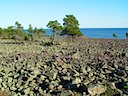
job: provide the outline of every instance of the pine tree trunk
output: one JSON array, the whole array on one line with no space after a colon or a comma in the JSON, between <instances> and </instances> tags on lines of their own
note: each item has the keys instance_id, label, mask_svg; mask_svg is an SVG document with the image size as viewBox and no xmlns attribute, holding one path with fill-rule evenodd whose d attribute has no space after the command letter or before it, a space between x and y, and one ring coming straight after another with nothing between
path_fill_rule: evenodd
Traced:
<instances>
[{"instance_id":1,"label":"pine tree trunk","mask_svg":"<svg viewBox=\"0 0 128 96\"><path fill-rule=\"evenodd\" d=\"M51 43L54 44L55 34L54 32Z\"/></svg>"}]
</instances>

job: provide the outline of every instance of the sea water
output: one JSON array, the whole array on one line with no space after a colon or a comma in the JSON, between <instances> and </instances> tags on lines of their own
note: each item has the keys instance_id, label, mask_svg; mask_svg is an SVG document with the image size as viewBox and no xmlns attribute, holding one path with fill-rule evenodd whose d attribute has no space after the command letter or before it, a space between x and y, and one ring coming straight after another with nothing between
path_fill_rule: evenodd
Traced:
<instances>
[{"instance_id":1,"label":"sea water","mask_svg":"<svg viewBox=\"0 0 128 96\"><path fill-rule=\"evenodd\" d=\"M87 36L89 38L114 38L113 35L114 32L117 36L117 38L121 39L125 39L126 37L126 33L128 33L128 28L80 28L81 32L85 35L83 36ZM47 35L51 35L52 33L53 32L49 29L46 29L46 33Z\"/></svg>"}]
</instances>

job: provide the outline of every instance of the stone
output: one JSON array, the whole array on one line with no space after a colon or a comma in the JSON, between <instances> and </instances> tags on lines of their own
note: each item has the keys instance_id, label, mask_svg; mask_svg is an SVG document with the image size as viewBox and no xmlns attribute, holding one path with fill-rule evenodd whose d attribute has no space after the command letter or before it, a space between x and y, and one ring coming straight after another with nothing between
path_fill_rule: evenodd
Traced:
<instances>
[{"instance_id":1,"label":"stone","mask_svg":"<svg viewBox=\"0 0 128 96\"><path fill-rule=\"evenodd\" d=\"M54 89L54 85L52 84L50 84L49 87L49 89L53 90Z\"/></svg>"},{"instance_id":2,"label":"stone","mask_svg":"<svg viewBox=\"0 0 128 96\"><path fill-rule=\"evenodd\" d=\"M7 88L6 82L2 82L3 87L6 88Z\"/></svg>"},{"instance_id":3,"label":"stone","mask_svg":"<svg viewBox=\"0 0 128 96\"><path fill-rule=\"evenodd\" d=\"M97 78L94 76L89 79L90 81L91 82L92 82Z\"/></svg>"},{"instance_id":4,"label":"stone","mask_svg":"<svg viewBox=\"0 0 128 96\"><path fill-rule=\"evenodd\" d=\"M45 80L46 76L41 75L41 80Z\"/></svg>"},{"instance_id":5,"label":"stone","mask_svg":"<svg viewBox=\"0 0 128 96\"><path fill-rule=\"evenodd\" d=\"M67 69L63 69L62 72L65 73L67 72Z\"/></svg>"},{"instance_id":6,"label":"stone","mask_svg":"<svg viewBox=\"0 0 128 96\"><path fill-rule=\"evenodd\" d=\"M22 86L17 90L19 91L23 90L23 86Z\"/></svg>"},{"instance_id":7,"label":"stone","mask_svg":"<svg viewBox=\"0 0 128 96\"><path fill-rule=\"evenodd\" d=\"M107 89L106 86L105 86L101 84L92 84L89 88L88 86L88 91L91 96L98 95L102 94L102 93L106 92Z\"/></svg>"},{"instance_id":8,"label":"stone","mask_svg":"<svg viewBox=\"0 0 128 96\"><path fill-rule=\"evenodd\" d=\"M108 68L108 64L105 63L102 68Z\"/></svg>"},{"instance_id":9,"label":"stone","mask_svg":"<svg viewBox=\"0 0 128 96\"><path fill-rule=\"evenodd\" d=\"M81 83L81 79L77 77L72 83L74 84L78 84Z\"/></svg>"},{"instance_id":10,"label":"stone","mask_svg":"<svg viewBox=\"0 0 128 96\"><path fill-rule=\"evenodd\" d=\"M84 80L84 82L83 82L85 86L89 84L91 82L88 80Z\"/></svg>"},{"instance_id":11,"label":"stone","mask_svg":"<svg viewBox=\"0 0 128 96\"><path fill-rule=\"evenodd\" d=\"M73 57L71 58L78 59L79 61L80 58L80 56L79 52L77 52L71 56Z\"/></svg>"},{"instance_id":12,"label":"stone","mask_svg":"<svg viewBox=\"0 0 128 96\"><path fill-rule=\"evenodd\" d=\"M100 73L100 77L104 79L106 79L105 75L101 74Z\"/></svg>"},{"instance_id":13,"label":"stone","mask_svg":"<svg viewBox=\"0 0 128 96\"><path fill-rule=\"evenodd\" d=\"M17 72L14 76L14 78L16 78L20 76Z\"/></svg>"},{"instance_id":14,"label":"stone","mask_svg":"<svg viewBox=\"0 0 128 96\"><path fill-rule=\"evenodd\" d=\"M114 67L117 69L118 69L118 67L117 63L113 65L115 66Z\"/></svg>"},{"instance_id":15,"label":"stone","mask_svg":"<svg viewBox=\"0 0 128 96\"><path fill-rule=\"evenodd\" d=\"M64 63L63 65L62 63L62 68L65 68L63 69L68 68L69 68L69 65Z\"/></svg>"},{"instance_id":16,"label":"stone","mask_svg":"<svg viewBox=\"0 0 128 96\"><path fill-rule=\"evenodd\" d=\"M91 70L91 68L89 67L87 67L87 72L90 72Z\"/></svg>"},{"instance_id":17,"label":"stone","mask_svg":"<svg viewBox=\"0 0 128 96\"><path fill-rule=\"evenodd\" d=\"M112 82L111 84L111 88L114 89L116 89L115 82Z\"/></svg>"},{"instance_id":18,"label":"stone","mask_svg":"<svg viewBox=\"0 0 128 96\"><path fill-rule=\"evenodd\" d=\"M57 72L54 72L53 77L54 81L57 77Z\"/></svg>"},{"instance_id":19,"label":"stone","mask_svg":"<svg viewBox=\"0 0 128 96\"><path fill-rule=\"evenodd\" d=\"M61 77L65 80L70 80L70 77L66 76Z\"/></svg>"},{"instance_id":20,"label":"stone","mask_svg":"<svg viewBox=\"0 0 128 96\"><path fill-rule=\"evenodd\" d=\"M58 90L62 90L63 86L61 85L60 84L57 88Z\"/></svg>"},{"instance_id":21,"label":"stone","mask_svg":"<svg viewBox=\"0 0 128 96\"><path fill-rule=\"evenodd\" d=\"M28 88L24 90L25 95L28 95L30 92L30 88Z\"/></svg>"},{"instance_id":22,"label":"stone","mask_svg":"<svg viewBox=\"0 0 128 96\"><path fill-rule=\"evenodd\" d=\"M16 94L19 96L21 96L21 93L19 92Z\"/></svg>"},{"instance_id":23,"label":"stone","mask_svg":"<svg viewBox=\"0 0 128 96\"><path fill-rule=\"evenodd\" d=\"M14 91L18 88L16 88L13 86L9 88Z\"/></svg>"},{"instance_id":24,"label":"stone","mask_svg":"<svg viewBox=\"0 0 128 96\"><path fill-rule=\"evenodd\" d=\"M124 54L127 56L125 57L128 57L128 53Z\"/></svg>"},{"instance_id":25,"label":"stone","mask_svg":"<svg viewBox=\"0 0 128 96\"><path fill-rule=\"evenodd\" d=\"M35 96L33 91L30 91L30 96Z\"/></svg>"},{"instance_id":26,"label":"stone","mask_svg":"<svg viewBox=\"0 0 128 96\"><path fill-rule=\"evenodd\" d=\"M9 75L7 76L13 76L13 73L11 72L7 74Z\"/></svg>"},{"instance_id":27,"label":"stone","mask_svg":"<svg viewBox=\"0 0 128 96\"><path fill-rule=\"evenodd\" d=\"M128 66L125 66L125 70L128 70Z\"/></svg>"},{"instance_id":28,"label":"stone","mask_svg":"<svg viewBox=\"0 0 128 96\"><path fill-rule=\"evenodd\" d=\"M83 73L86 74L88 74L85 68L86 67L83 67L81 68Z\"/></svg>"},{"instance_id":29,"label":"stone","mask_svg":"<svg viewBox=\"0 0 128 96\"><path fill-rule=\"evenodd\" d=\"M2 83L2 78L0 78L0 83Z\"/></svg>"},{"instance_id":30,"label":"stone","mask_svg":"<svg viewBox=\"0 0 128 96\"><path fill-rule=\"evenodd\" d=\"M36 75L41 73L40 72L38 69L37 69L35 69L33 73Z\"/></svg>"},{"instance_id":31,"label":"stone","mask_svg":"<svg viewBox=\"0 0 128 96\"><path fill-rule=\"evenodd\" d=\"M8 83L11 83L13 79L10 77L8 79Z\"/></svg>"},{"instance_id":32,"label":"stone","mask_svg":"<svg viewBox=\"0 0 128 96\"><path fill-rule=\"evenodd\" d=\"M39 92L42 96L43 94L43 89L42 91L41 87L39 87Z\"/></svg>"},{"instance_id":33,"label":"stone","mask_svg":"<svg viewBox=\"0 0 128 96\"><path fill-rule=\"evenodd\" d=\"M89 76L89 78L93 77L93 72L89 72L88 78Z\"/></svg>"}]
</instances>

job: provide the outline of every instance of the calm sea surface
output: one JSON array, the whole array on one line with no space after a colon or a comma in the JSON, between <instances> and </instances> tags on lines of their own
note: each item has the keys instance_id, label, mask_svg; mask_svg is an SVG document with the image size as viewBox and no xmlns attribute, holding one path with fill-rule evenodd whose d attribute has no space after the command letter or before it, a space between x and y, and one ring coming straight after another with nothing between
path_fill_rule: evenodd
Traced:
<instances>
[{"instance_id":1,"label":"calm sea surface","mask_svg":"<svg viewBox=\"0 0 128 96\"><path fill-rule=\"evenodd\" d=\"M121 39L125 39L126 37L126 32L128 32L128 28L82 28L80 29L82 33L86 36L90 38L113 38L112 34L115 33L117 34L117 38ZM52 33L50 29L46 29L46 31L47 35L51 35Z\"/></svg>"}]
</instances>

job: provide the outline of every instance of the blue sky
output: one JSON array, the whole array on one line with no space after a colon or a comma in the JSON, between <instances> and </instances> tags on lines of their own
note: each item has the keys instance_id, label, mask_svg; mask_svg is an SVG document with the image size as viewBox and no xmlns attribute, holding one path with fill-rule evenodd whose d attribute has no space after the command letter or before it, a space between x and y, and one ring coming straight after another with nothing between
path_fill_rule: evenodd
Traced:
<instances>
[{"instance_id":1,"label":"blue sky","mask_svg":"<svg viewBox=\"0 0 128 96\"><path fill-rule=\"evenodd\" d=\"M0 27L6 27L12 25L14 25L15 21L19 21L24 27L24 28L28 28L28 25L31 24L34 28L35 26L39 28L41 27L46 28L47 23L51 20L58 20L62 25L63 21L63 18L68 14L72 14L78 19L81 28L102 28L106 27L110 28L115 27L123 27L128 28L128 0L0 0Z\"/></svg>"}]
</instances>

